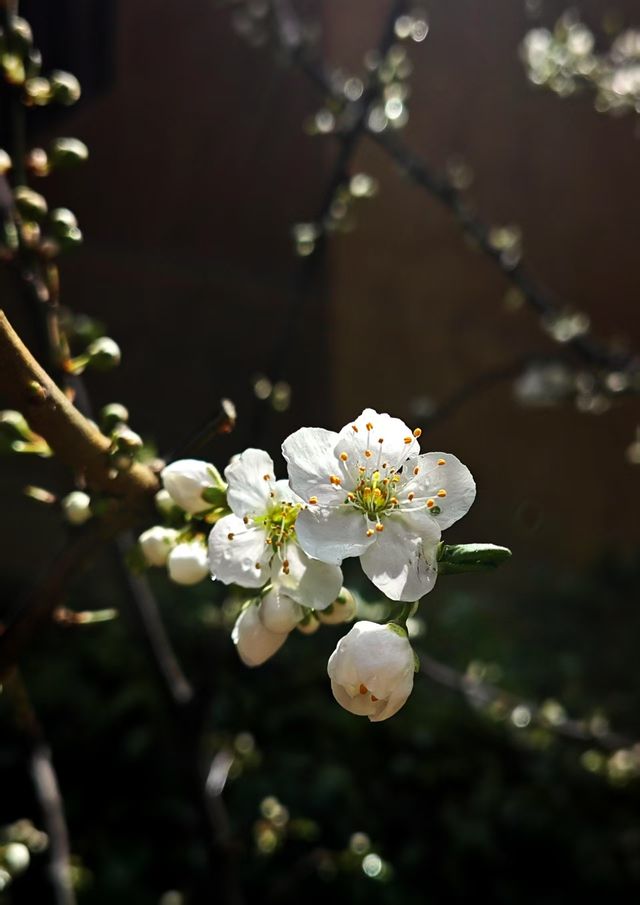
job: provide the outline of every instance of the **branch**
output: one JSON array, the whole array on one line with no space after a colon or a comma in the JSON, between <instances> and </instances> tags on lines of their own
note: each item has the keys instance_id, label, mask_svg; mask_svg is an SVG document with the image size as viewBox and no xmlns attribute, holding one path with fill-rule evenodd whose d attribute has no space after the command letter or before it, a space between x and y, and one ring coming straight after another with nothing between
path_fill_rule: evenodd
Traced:
<instances>
[{"instance_id":1,"label":"branch","mask_svg":"<svg viewBox=\"0 0 640 905\"><path fill-rule=\"evenodd\" d=\"M97 427L80 413L47 373L39 365L11 326L4 312L0 309L0 394L8 404L22 412L31 427L46 440L61 461L83 474L89 486L125 501L129 507L138 510L158 488L158 478L148 467L135 463L127 471L114 471L107 456L112 442L99 431Z\"/></svg>"}]
</instances>

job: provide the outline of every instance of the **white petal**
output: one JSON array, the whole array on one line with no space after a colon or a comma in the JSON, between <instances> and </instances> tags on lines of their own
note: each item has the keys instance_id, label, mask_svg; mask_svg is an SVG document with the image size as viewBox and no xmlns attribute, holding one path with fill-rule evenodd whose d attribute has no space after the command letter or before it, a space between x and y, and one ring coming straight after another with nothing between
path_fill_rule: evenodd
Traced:
<instances>
[{"instance_id":1,"label":"white petal","mask_svg":"<svg viewBox=\"0 0 640 905\"><path fill-rule=\"evenodd\" d=\"M309 509L301 511L296 520L296 536L301 547L310 556L325 562L339 565L345 557L361 555L373 542L374 537L367 537L368 522L364 514L350 506L344 506L338 509Z\"/></svg>"},{"instance_id":2,"label":"white petal","mask_svg":"<svg viewBox=\"0 0 640 905\"><path fill-rule=\"evenodd\" d=\"M386 707L386 702L382 701L372 701L371 696L368 692L363 694L357 690L351 695L344 687L331 679L331 686L332 692L337 702L345 709L353 714L367 716L373 721L376 714Z\"/></svg>"},{"instance_id":3,"label":"white petal","mask_svg":"<svg viewBox=\"0 0 640 905\"><path fill-rule=\"evenodd\" d=\"M272 502L275 504L288 503L294 505L300 504L304 502L292 489L288 480L286 479L280 479L275 482L272 488L274 495Z\"/></svg>"},{"instance_id":4,"label":"white petal","mask_svg":"<svg viewBox=\"0 0 640 905\"><path fill-rule=\"evenodd\" d=\"M164 487L177 505L187 512L194 514L205 510L211 506L202 499L202 491L210 487L219 486L223 481L213 465L201 460L186 459L176 461L165 467L161 473L161 477Z\"/></svg>"},{"instance_id":5,"label":"white petal","mask_svg":"<svg viewBox=\"0 0 640 905\"><path fill-rule=\"evenodd\" d=\"M270 495L275 483L274 464L270 456L263 450L249 448L228 465L225 471L225 477L229 485L227 495L228 503L234 514L240 517L264 514L272 503Z\"/></svg>"},{"instance_id":6,"label":"white petal","mask_svg":"<svg viewBox=\"0 0 640 905\"><path fill-rule=\"evenodd\" d=\"M287 562L287 573L283 567L283 561L276 555L272 562L272 582L298 603L309 608L320 610L330 605L337 597L342 585L342 573L340 567L309 558L295 542L287 543L282 559Z\"/></svg>"},{"instance_id":7,"label":"white petal","mask_svg":"<svg viewBox=\"0 0 640 905\"><path fill-rule=\"evenodd\" d=\"M209 567L206 547L199 540L177 544L170 552L167 559L167 567L170 578L175 582L184 585L191 585L201 582L209 573Z\"/></svg>"},{"instance_id":8,"label":"white petal","mask_svg":"<svg viewBox=\"0 0 640 905\"><path fill-rule=\"evenodd\" d=\"M387 719L397 713L406 702L412 691L415 671L413 662L410 667L406 668L403 675L398 681L390 697L385 701L381 702L383 705L377 713L368 718L373 722L382 721Z\"/></svg>"},{"instance_id":9,"label":"white petal","mask_svg":"<svg viewBox=\"0 0 640 905\"><path fill-rule=\"evenodd\" d=\"M245 525L242 519L235 515L227 515L216 523L209 536L209 557L212 576L226 584L237 584L244 587L261 587L269 578L269 563L272 553L265 541L265 532L260 528Z\"/></svg>"},{"instance_id":10,"label":"white petal","mask_svg":"<svg viewBox=\"0 0 640 905\"><path fill-rule=\"evenodd\" d=\"M437 564L435 560L433 544L424 544L423 538L408 531L399 514L384 521L384 531L376 535L376 543L361 556L361 564L365 573L378 588L390 599L400 601L416 601L433 588L437 577Z\"/></svg>"},{"instance_id":11,"label":"white petal","mask_svg":"<svg viewBox=\"0 0 640 905\"><path fill-rule=\"evenodd\" d=\"M306 502L315 497L318 505L337 504L343 502L345 491L339 485L331 484L330 475L341 477L341 464L334 454L334 450L338 437L337 433L320 428L301 428L286 439L282 446L282 453L288 465L289 478L292 489Z\"/></svg>"},{"instance_id":12,"label":"white petal","mask_svg":"<svg viewBox=\"0 0 640 905\"><path fill-rule=\"evenodd\" d=\"M265 628L276 634L287 634L296 626L303 616L302 608L288 596L277 589L273 589L265 595L260 604L259 611L260 619Z\"/></svg>"},{"instance_id":13,"label":"white petal","mask_svg":"<svg viewBox=\"0 0 640 905\"><path fill-rule=\"evenodd\" d=\"M336 456L345 453L353 466L362 466L366 468L379 467L386 463L389 468L398 469L408 457L417 455L420 449L418 441L410 429L402 420L392 417L385 413L381 414L372 409L367 409L353 422L347 425L341 430L336 447Z\"/></svg>"},{"instance_id":14,"label":"white petal","mask_svg":"<svg viewBox=\"0 0 640 905\"><path fill-rule=\"evenodd\" d=\"M438 452L431 452L415 458L411 464L411 471L419 470L417 475L412 475L408 483L403 486L402 493L412 491L416 494L414 505L424 504L429 498L434 501L434 509L439 508L440 513L432 515L443 531L465 515L474 501L476 493L476 486L469 469L453 454Z\"/></svg>"},{"instance_id":15,"label":"white petal","mask_svg":"<svg viewBox=\"0 0 640 905\"><path fill-rule=\"evenodd\" d=\"M241 612L237 619L232 632L232 639L236 646L239 656L246 665L252 667L259 666L272 656L285 643L288 633L276 634L268 630L262 623L259 616L259 611L257 605L251 605Z\"/></svg>"}]
</instances>

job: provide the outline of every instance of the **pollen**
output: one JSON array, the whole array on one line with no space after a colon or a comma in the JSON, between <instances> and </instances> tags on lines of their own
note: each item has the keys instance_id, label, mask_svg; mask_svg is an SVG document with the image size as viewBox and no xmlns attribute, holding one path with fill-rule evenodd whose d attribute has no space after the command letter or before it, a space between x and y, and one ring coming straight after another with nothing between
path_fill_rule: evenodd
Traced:
<instances>
[{"instance_id":1,"label":"pollen","mask_svg":"<svg viewBox=\"0 0 640 905\"><path fill-rule=\"evenodd\" d=\"M422 433L422 432L421 428L415 428L413 432L413 435L416 439L420 437Z\"/></svg>"},{"instance_id":2,"label":"pollen","mask_svg":"<svg viewBox=\"0 0 640 905\"><path fill-rule=\"evenodd\" d=\"M415 493L411 492L410 491L407 498L409 502L412 502L415 497Z\"/></svg>"},{"instance_id":3,"label":"pollen","mask_svg":"<svg viewBox=\"0 0 640 905\"><path fill-rule=\"evenodd\" d=\"M352 430L356 433L358 433L358 428L354 423L352 426Z\"/></svg>"},{"instance_id":4,"label":"pollen","mask_svg":"<svg viewBox=\"0 0 640 905\"><path fill-rule=\"evenodd\" d=\"M330 475L329 478L330 483L335 486L340 486L342 483L342 479L339 477L335 475Z\"/></svg>"},{"instance_id":5,"label":"pollen","mask_svg":"<svg viewBox=\"0 0 640 905\"><path fill-rule=\"evenodd\" d=\"M346 462L348 459L348 455L346 452L342 452L340 455L340 457L341 461Z\"/></svg>"},{"instance_id":6,"label":"pollen","mask_svg":"<svg viewBox=\"0 0 640 905\"><path fill-rule=\"evenodd\" d=\"M431 508L435 505L435 501L431 498L427 500L426 503L427 508Z\"/></svg>"},{"instance_id":7,"label":"pollen","mask_svg":"<svg viewBox=\"0 0 640 905\"><path fill-rule=\"evenodd\" d=\"M256 570L261 570L261 563L257 562L256 561L255 566Z\"/></svg>"},{"instance_id":8,"label":"pollen","mask_svg":"<svg viewBox=\"0 0 640 905\"><path fill-rule=\"evenodd\" d=\"M366 535L368 537L372 537L374 534L375 533L373 529L369 528L368 530L367 528Z\"/></svg>"},{"instance_id":9,"label":"pollen","mask_svg":"<svg viewBox=\"0 0 640 905\"><path fill-rule=\"evenodd\" d=\"M372 454L370 450L365 450L364 454L366 458L371 458Z\"/></svg>"},{"instance_id":10,"label":"pollen","mask_svg":"<svg viewBox=\"0 0 640 905\"><path fill-rule=\"evenodd\" d=\"M378 522L375 526L375 531L379 533L382 533L380 532L384 531L384 526L383 524Z\"/></svg>"},{"instance_id":11,"label":"pollen","mask_svg":"<svg viewBox=\"0 0 640 905\"><path fill-rule=\"evenodd\" d=\"M398 498L394 496L390 498L390 503L396 506L400 505L399 504Z\"/></svg>"},{"instance_id":12,"label":"pollen","mask_svg":"<svg viewBox=\"0 0 640 905\"><path fill-rule=\"evenodd\" d=\"M441 466L446 464L446 460L444 458L440 458L437 462L437 466Z\"/></svg>"},{"instance_id":13,"label":"pollen","mask_svg":"<svg viewBox=\"0 0 640 905\"><path fill-rule=\"evenodd\" d=\"M227 536L229 541L231 541L234 539L235 535L233 532L229 532Z\"/></svg>"},{"instance_id":14,"label":"pollen","mask_svg":"<svg viewBox=\"0 0 640 905\"><path fill-rule=\"evenodd\" d=\"M317 504L318 500L316 496L313 496L308 499L309 504L313 505Z\"/></svg>"},{"instance_id":15,"label":"pollen","mask_svg":"<svg viewBox=\"0 0 640 905\"><path fill-rule=\"evenodd\" d=\"M371 431L373 429L373 425L371 422L367 422L366 425L366 427L367 431Z\"/></svg>"},{"instance_id":16,"label":"pollen","mask_svg":"<svg viewBox=\"0 0 640 905\"><path fill-rule=\"evenodd\" d=\"M380 444L384 443L384 439L383 437L379 437L377 442Z\"/></svg>"},{"instance_id":17,"label":"pollen","mask_svg":"<svg viewBox=\"0 0 640 905\"><path fill-rule=\"evenodd\" d=\"M438 497L443 498L447 496L447 491L443 488L437 491L437 495Z\"/></svg>"},{"instance_id":18,"label":"pollen","mask_svg":"<svg viewBox=\"0 0 640 905\"><path fill-rule=\"evenodd\" d=\"M290 565L288 560L284 560L282 564L282 569L284 573L285 574L289 574L290 566Z\"/></svg>"},{"instance_id":19,"label":"pollen","mask_svg":"<svg viewBox=\"0 0 640 905\"><path fill-rule=\"evenodd\" d=\"M347 495L347 500L350 502L354 502L356 498L355 495L351 492L350 491Z\"/></svg>"},{"instance_id":20,"label":"pollen","mask_svg":"<svg viewBox=\"0 0 640 905\"><path fill-rule=\"evenodd\" d=\"M404 438L404 443L407 444L407 445L412 443L414 438L411 436L409 436Z\"/></svg>"},{"instance_id":21,"label":"pollen","mask_svg":"<svg viewBox=\"0 0 640 905\"><path fill-rule=\"evenodd\" d=\"M249 524L249 517L245 515L243 518L243 522L245 525Z\"/></svg>"},{"instance_id":22,"label":"pollen","mask_svg":"<svg viewBox=\"0 0 640 905\"><path fill-rule=\"evenodd\" d=\"M359 688L359 692L362 696L363 695L368 693L368 689L364 684L360 684Z\"/></svg>"},{"instance_id":23,"label":"pollen","mask_svg":"<svg viewBox=\"0 0 640 905\"><path fill-rule=\"evenodd\" d=\"M420 470L419 466L417 466L413 469L413 473L415 477L416 476L419 474Z\"/></svg>"},{"instance_id":24,"label":"pollen","mask_svg":"<svg viewBox=\"0 0 640 905\"><path fill-rule=\"evenodd\" d=\"M266 481L270 481L271 479L270 475L268 474L264 474L263 476L263 480Z\"/></svg>"}]
</instances>

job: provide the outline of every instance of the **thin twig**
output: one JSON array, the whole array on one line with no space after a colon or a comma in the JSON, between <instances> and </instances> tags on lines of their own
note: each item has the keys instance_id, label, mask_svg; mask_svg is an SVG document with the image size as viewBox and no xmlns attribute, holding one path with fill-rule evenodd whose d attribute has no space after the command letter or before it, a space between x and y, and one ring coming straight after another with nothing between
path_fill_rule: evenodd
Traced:
<instances>
[{"instance_id":1,"label":"thin twig","mask_svg":"<svg viewBox=\"0 0 640 905\"><path fill-rule=\"evenodd\" d=\"M17 723L29 749L29 767L37 800L41 811L45 830L49 840L49 867L48 872L53 892L55 905L75 905L76 899L71 878L69 837L62 798L50 750L34 708L20 675L16 672L6 684L6 689L14 703Z\"/></svg>"}]
</instances>

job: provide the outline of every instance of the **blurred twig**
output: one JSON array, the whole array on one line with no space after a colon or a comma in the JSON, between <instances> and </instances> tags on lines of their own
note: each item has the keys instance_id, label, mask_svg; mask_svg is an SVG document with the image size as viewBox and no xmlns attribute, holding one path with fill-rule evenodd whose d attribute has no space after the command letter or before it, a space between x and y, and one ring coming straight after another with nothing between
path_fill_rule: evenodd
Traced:
<instances>
[{"instance_id":1,"label":"blurred twig","mask_svg":"<svg viewBox=\"0 0 640 905\"><path fill-rule=\"evenodd\" d=\"M587 721L569 718L562 713L556 713L552 719L544 707L525 700L491 683L483 681L455 669L419 651L420 671L431 680L444 687L461 694L476 707L486 708L498 705L501 715L507 716L519 708L525 708L527 719L526 725L534 724L560 737L577 741L592 743L611 751L632 747L638 743L632 739L612 731L602 725L592 728Z\"/></svg>"},{"instance_id":2,"label":"blurred twig","mask_svg":"<svg viewBox=\"0 0 640 905\"><path fill-rule=\"evenodd\" d=\"M28 747L29 755L29 766L36 796L42 815L49 842L49 874L55 905L75 905L76 899L71 876L69 838L62 798L49 747L25 686L19 674L15 672L6 684L6 689L14 704L16 721Z\"/></svg>"}]
</instances>

